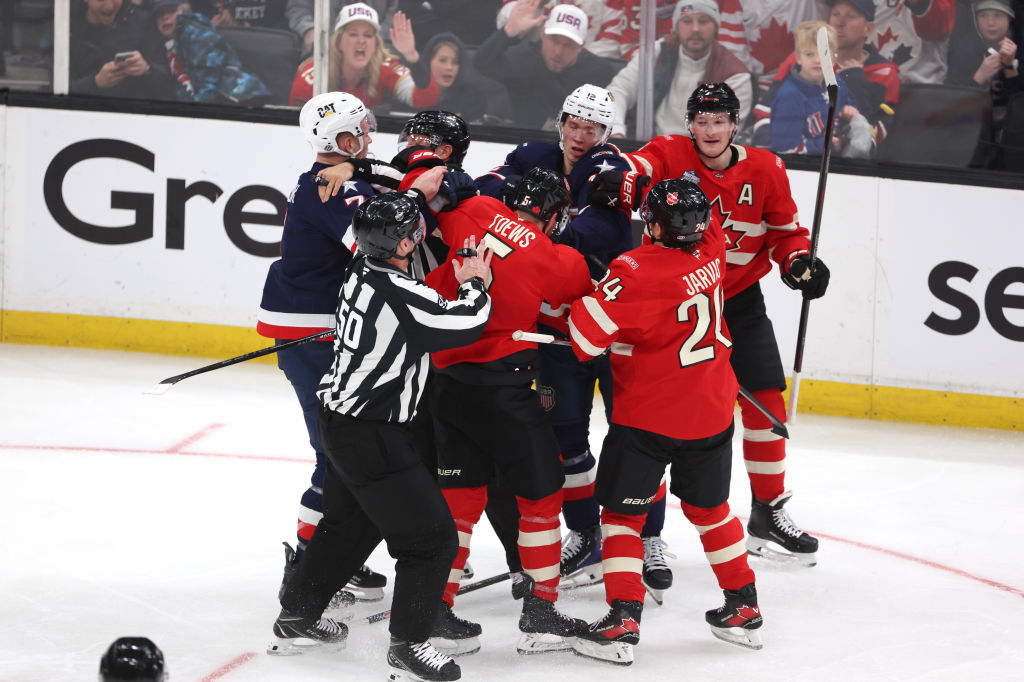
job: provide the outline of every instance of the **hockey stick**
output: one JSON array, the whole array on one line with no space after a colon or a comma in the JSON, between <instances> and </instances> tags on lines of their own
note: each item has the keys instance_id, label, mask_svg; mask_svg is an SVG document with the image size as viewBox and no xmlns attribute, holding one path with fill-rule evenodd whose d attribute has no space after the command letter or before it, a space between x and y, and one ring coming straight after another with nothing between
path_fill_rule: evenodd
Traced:
<instances>
[{"instance_id":1,"label":"hockey stick","mask_svg":"<svg viewBox=\"0 0 1024 682\"><path fill-rule=\"evenodd\" d=\"M772 425L771 431L777 435L789 439L788 428L748 391L741 384L738 388L739 395L746 399L768 419ZM557 339L552 335L526 332L521 330L515 330L512 336L514 340L568 346L572 344L568 341Z\"/></svg>"},{"instance_id":2,"label":"hockey stick","mask_svg":"<svg viewBox=\"0 0 1024 682\"><path fill-rule=\"evenodd\" d=\"M812 264L816 255L823 206L832 147L832 138L835 122L835 110L837 105L838 85L834 70L826 27L821 27L817 35L817 46L823 74L827 84L828 100L829 104L825 135L825 143L822 157L811 233L809 257ZM799 388L800 376L802 369L810 300L802 299L801 309L787 415L787 421L792 423L796 416Z\"/></svg>"},{"instance_id":3,"label":"hockey stick","mask_svg":"<svg viewBox=\"0 0 1024 682\"><path fill-rule=\"evenodd\" d=\"M513 574L510 571L464 585L459 587L456 594L461 595L466 594L496 584L503 582L511 578ZM361 618L357 621L371 624L389 619L392 611L389 609Z\"/></svg>"},{"instance_id":4,"label":"hockey stick","mask_svg":"<svg viewBox=\"0 0 1024 682\"><path fill-rule=\"evenodd\" d=\"M164 379L153 387L145 391L144 394L151 395L163 395L175 384L184 379L274 353L295 346L331 336L335 333L335 329L330 329L297 339L218 362L181 374Z\"/></svg>"}]
</instances>

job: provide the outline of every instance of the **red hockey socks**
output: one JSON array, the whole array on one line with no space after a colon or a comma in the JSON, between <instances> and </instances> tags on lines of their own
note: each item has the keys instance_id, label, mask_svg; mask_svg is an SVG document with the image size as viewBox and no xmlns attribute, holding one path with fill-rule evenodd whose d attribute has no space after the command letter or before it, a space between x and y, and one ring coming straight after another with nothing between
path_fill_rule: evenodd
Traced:
<instances>
[{"instance_id":1,"label":"red hockey socks","mask_svg":"<svg viewBox=\"0 0 1024 682\"><path fill-rule=\"evenodd\" d=\"M618 514L603 508L602 513L602 563L605 583L606 599L610 606L612 600L635 601L643 603L646 590L642 583L644 549L640 534L647 515L630 515Z\"/></svg>"},{"instance_id":2,"label":"red hockey socks","mask_svg":"<svg viewBox=\"0 0 1024 682\"><path fill-rule=\"evenodd\" d=\"M451 512L458 532L459 546L456 558L449 575L443 597L444 601L453 607L455 598L469 553L469 547L474 527L479 520L487 501L487 486L468 488L455 488L441 489Z\"/></svg>"},{"instance_id":3,"label":"red hockey socks","mask_svg":"<svg viewBox=\"0 0 1024 682\"><path fill-rule=\"evenodd\" d=\"M518 545L519 553L524 572L534 581L533 594L552 602L557 601L557 593L560 575L561 540L559 515L562 503L562 489L539 500L531 500L517 496L520 514Z\"/></svg>"},{"instance_id":4,"label":"red hockey socks","mask_svg":"<svg viewBox=\"0 0 1024 682\"><path fill-rule=\"evenodd\" d=\"M726 590L737 590L755 580L754 572L749 568L742 524L731 512L727 502L713 508L699 508L681 501L681 507L686 517L697 529L707 558L718 580L719 586Z\"/></svg>"},{"instance_id":5,"label":"red hockey socks","mask_svg":"<svg viewBox=\"0 0 1024 682\"><path fill-rule=\"evenodd\" d=\"M743 426L743 450L744 460L754 497L764 501L773 500L785 491L785 439L771 431L771 422L748 400L741 396L739 400ZM777 389L765 389L752 394L760 403L781 421L785 423L785 406L781 391Z\"/></svg>"}]
</instances>

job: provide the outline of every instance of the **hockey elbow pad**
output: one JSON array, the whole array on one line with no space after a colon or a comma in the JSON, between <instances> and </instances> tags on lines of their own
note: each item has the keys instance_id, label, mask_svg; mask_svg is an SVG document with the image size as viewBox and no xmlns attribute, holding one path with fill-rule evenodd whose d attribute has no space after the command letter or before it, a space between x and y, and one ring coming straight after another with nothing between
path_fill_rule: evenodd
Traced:
<instances>
[{"instance_id":1,"label":"hockey elbow pad","mask_svg":"<svg viewBox=\"0 0 1024 682\"><path fill-rule=\"evenodd\" d=\"M792 289L801 291L804 299L811 300L822 297L827 289L830 278L830 272L826 265L818 258L811 259L809 254L803 253L793 258L782 269L782 281Z\"/></svg>"},{"instance_id":2,"label":"hockey elbow pad","mask_svg":"<svg viewBox=\"0 0 1024 682\"><path fill-rule=\"evenodd\" d=\"M607 170L600 173L592 180L588 188L588 201L590 205L631 210L637 207L643 194L643 188L650 184L650 178L635 171L626 172L613 170Z\"/></svg>"}]
</instances>

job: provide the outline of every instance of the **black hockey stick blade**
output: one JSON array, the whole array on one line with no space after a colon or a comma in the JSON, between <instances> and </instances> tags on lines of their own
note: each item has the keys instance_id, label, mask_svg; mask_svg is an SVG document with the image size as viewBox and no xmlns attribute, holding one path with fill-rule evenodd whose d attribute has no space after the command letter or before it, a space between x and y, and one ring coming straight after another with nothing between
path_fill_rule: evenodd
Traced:
<instances>
[{"instance_id":1,"label":"black hockey stick blade","mask_svg":"<svg viewBox=\"0 0 1024 682\"><path fill-rule=\"evenodd\" d=\"M284 350L284 349L331 336L335 333L334 328L284 343L268 347L232 358L207 365L191 371L164 379L156 385L143 392L147 395L163 395L177 383L187 378L219 369Z\"/></svg>"},{"instance_id":2,"label":"black hockey stick blade","mask_svg":"<svg viewBox=\"0 0 1024 682\"><path fill-rule=\"evenodd\" d=\"M771 431L777 435L787 439L789 438L789 433L785 424L774 415L748 391L743 386L739 386L739 394L747 400L772 423Z\"/></svg>"}]
</instances>

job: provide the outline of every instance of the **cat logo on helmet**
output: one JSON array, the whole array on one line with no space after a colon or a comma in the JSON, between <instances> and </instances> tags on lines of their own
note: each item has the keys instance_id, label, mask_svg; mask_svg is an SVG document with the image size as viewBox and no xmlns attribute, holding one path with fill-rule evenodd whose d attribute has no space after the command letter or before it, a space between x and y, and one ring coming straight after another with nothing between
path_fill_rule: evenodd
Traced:
<instances>
[{"instance_id":1,"label":"cat logo on helmet","mask_svg":"<svg viewBox=\"0 0 1024 682\"><path fill-rule=\"evenodd\" d=\"M365 134L376 130L375 118L358 97L345 92L328 92L315 96L304 104L299 115L299 125L305 138L316 153L336 153L348 155L338 149L336 139L339 134L348 133L359 139L360 149L353 156L358 157L366 148ZM364 121L368 123L364 132Z\"/></svg>"}]
</instances>

